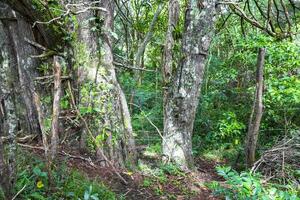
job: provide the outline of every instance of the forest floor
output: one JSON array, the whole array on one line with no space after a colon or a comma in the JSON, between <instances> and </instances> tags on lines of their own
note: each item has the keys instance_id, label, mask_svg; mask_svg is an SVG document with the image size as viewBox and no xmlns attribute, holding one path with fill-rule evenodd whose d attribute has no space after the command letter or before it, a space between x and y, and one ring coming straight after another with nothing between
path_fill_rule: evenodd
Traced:
<instances>
[{"instance_id":1,"label":"forest floor","mask_svg":"<svg viewBox=\"0 0 300 200\"><path fill-rule=\"evenodd\" d=\"M104 167L99 165L97 161L83 154L76 150L71 150L65 147L60 150L59 162L65 162L70 170L77 170L87 176L91 180L99 180L111 190L123 199L138 200L152 200L163 199L186 200L217 200L218 198L213 196L211 191L207 188L206 183L213 181L223 181L216 173L215 170L216 165L221 164L216 162L206 160L199 158L195 160L195 164L196 170L186 173L181 172L179 173L172 173L165 172L164 174L156 176L157 175L146 174L138 170L134 172L118 169L116 173L111 167ZM38 154L42 157L44 152L40 149L33 149L33 153ZM127 182L127 184L123 183L117 174L118 172Z\"/></svg>"}]
</instances>

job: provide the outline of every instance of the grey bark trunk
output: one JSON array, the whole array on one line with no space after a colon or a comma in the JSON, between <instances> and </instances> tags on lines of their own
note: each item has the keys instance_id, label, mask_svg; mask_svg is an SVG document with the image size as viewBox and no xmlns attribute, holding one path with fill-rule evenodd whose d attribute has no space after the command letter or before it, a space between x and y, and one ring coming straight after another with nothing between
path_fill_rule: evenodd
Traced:
<instances>
[{"instance_id":1,"label":"grey bark trunk","mask_svg":"<svg viewBox=\"0 0 300 200\"><path fill-rule=\"evenodd\" d=\"M112 129L115 130L110 134L116 133L115 138L117 138L116 142L113 145L115 157L116 158L112 160L118 160L119 164L124 166L127 163L133 166L136 164L136 151L131 122L131 118L129 112L125 96L117 80L115 71L113 63L113 57L112 46L113 44L111 32L113 31L114 13L114 1L110 0L105 0L100 4L109 11L103 14L104 19L104 23L102 29L102 47L104 54L101 61L101 65L105 68L107 72L107 76L102 77L108 79L108 85L106 86L112 85L114 89L110 91L111 93L112 101L107 103L112 104L113 108L108 117Z\"/></svg>"},{"instance_id":2,"label":"grey bark trunk","mask_svg":"<svg viewBox=\"0 0 300 200\"><path fill-rule=\"evenodd\" d=\"M127 162L134 166L136 161L135 145L131 123L131 120L125 96L117 80L113 63L112 42L112 38L111 33L113 29L114 2L109 0L102 1L100 6L108 11L104 13L101 13L101 17L104 19L100 37L102 40L100 45L99 42L97 33L91 31L91 27L96 25L93 21L85 24L81 23L86 21L94 15L93 12L86 12L78 16L80 23L78 32L79 40L78 42L83 45L88 54L88 59L83 64L79 66L80 80L81 82L85 81L92 83L93 87L90 92L90 97L81 99L80 106L91 106L100 111L98 118L102 118L89 123L92 124L95 136L104 136L105 140L100 141L103 145L103 149L98 149L100 160L103 153L118 166L125 166L126 161ZM83 83L79 85L83 88Z\"/></svg>"},{"instance_id":3,"label":"grey bark trunk","mask_svg":"<svg viewBox=\"0 0 300 200\"><path fill-rule=\"evenodd\" d=\"M54 81L53 105L51 131L51 155L52 161L55 157L57 152L57 148L59 141L59 118L60 108L61 88L61 66L59 62L59 58L56 56L54 56L53 61Z\"/></svg>"},{"instance_id":4,"label":"grey bark trunk","mask_svg":"<svg viewBox=\"0 0 300 200\"><path fill-rule=\"evenodd\" d=\"M15 182L15 177L16 173L15 168L15 163L16 141L17 125L18 121L16 113L15 104L15 87L14 85L16 81L16 71L14 65L14 60L11 56L9 49L8 36L2 23L0 22L0 80L0 129L0 137L5 134L8 138L8 148L7 158L4 154L4 147L1 138L0 145L0 185L5 192L6 198L10 198L12 194L12 190Z\"/></svg>"},{"instance_id":5,"label":"grey bark trunk","mask_svg":"<svg viewBox=\"0 0 300 200\"><path fill-rule=\"evenodd\" d=\"M0 15L5 17L2 20L4 30L8 38L7 40L9 44L7 47L9 55L11 61L11 68L15 68L17 72L15 77L18 78L15 82L18 92L20 91L21 95L23 101L20 104L19 108L19 112L26 115L26 119L27 131L32 134L36 134L42 136L43 142L45 149L45 155L48 160L48 147L47 140L43 126L43 118L39 96L37 90L37 88L34 84L34 78L38 76L36 69L38 68L38 62L34 58L30 57L38 54L37 50L24 40L28 40L35 41L34 34L33 34L31 25L22 17L5 4L0 3L3 5ZM24 102L25 112L22 108ZM16 118L16 123L18 122Z\"/></svg>"},{"instance_id":6,"label":"grey bark trunk","mask_svg":"<svg viewBox=\"0 0 300 200\"><path fill-rule=\"evenodd\" d=\"M264 62L265 58L266 50L265 48L260 48L259 51L257 60L256 79L256 87L253 105L248 127L248 132L247 132L245 148L246 160L246 165L250 168L254 164L255 160L255 154L257 143L259 132L260 124L263 113L263 78Z\"/></svg>"},{"instance_id":7,"label":"grey bark trunk","mask_svg":"<svg viewBox=\"0 0 300 200\"><path fill-rule=\"evenodd\" d=\"M26 112L26 116L28 128L28 132L41 135L41 130L39 125L37 109L33 101L33 96L36 89L34 85L33 80L37 75L36 70L39 63L30 56L38 54L34 47L33 47L25 41L25 38L34 41L33 33L30 25L21 17L16 13L10 9L6 4L5 7L6 9L3 9L1 14L7 18L14 19L12 20L2 20L6 32L9 37L8 39L10 43L9 47L11 54L11 59L15 60L14 66L17 66L19 81L18 85L20 88L22 98L25 105Z\"/></svg>"},{"instance_id":8,"label":"grey bark trunk","mask_svg":"<svg viewBox=\"0 0 300 200\"><path fill-rule=\"evenodd\" d=\"M216 0L203 0L200 8L198 0L190 0L188 2L185 19L185 29L182 44L182 58L180 62L177 66L176 73L172 79L172 85L167 90L165 99L164 116L164 129L163 152L169 159L174 161L183 168L189 168L193 166L192 145L192 137L193 127L200 91L207 55L212 38L214 35L214 28L216 17Z\"/></svg>"},{"instance_id":9,"label":"grey bark trunk","mask_svg":"<svg viewBox=\"0 0 300 200\"><path fill-rule=\"evenodd\" d=\"M168 87L170 83L172 76L172 66L174 61L173 60L173 52L174 42L173 33L178 23L180 13L180 9L178 0L170 0L169 2L168 27L165 44L164 50L163 63L163 76L164 86ZM166 91L168 90L165 90L165 97L166 95ZM166 101L166 98L163 99Z\"/></svg>"},{"instance_id":10,"label":"grey bark trunk","mask_svg":"<svg viewBox=\"0 0 300 200\"><path fill-rule=\"evenodd\" d=\"M4 160L4 148L2 138L1 138L3 135L3 127L4 126L0 126L0 128L2 128L0 131L0 192L2 191L4 191L2 192L7 191L6 184L8 181L7 182L7 177L6 168ZM3 122L2 120L0 121L1 125L3 124ZM4 198L6 197L2 197L0 193L0 198ZM3 117L2 115L1 118Z\"/></svg>"}]
</instances>

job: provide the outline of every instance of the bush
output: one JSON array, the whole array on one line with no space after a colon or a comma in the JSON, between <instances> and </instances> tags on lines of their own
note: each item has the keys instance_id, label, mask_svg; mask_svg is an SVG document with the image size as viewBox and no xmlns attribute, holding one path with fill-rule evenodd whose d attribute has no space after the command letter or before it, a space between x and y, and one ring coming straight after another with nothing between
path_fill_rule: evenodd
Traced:
<instances>
[{"instance_id":1,"label":"bush","mask_svg":"<svg viewBox=\"0 0 300 200\"><path fill-rule=\"evenodd\" d=\"M208 184L209 188L213 190L215 195L220 196L225 196L225 198L229 200L233 199L242 200L261 200L259 199L266 200L299 200L300 198L298 196L300 193L290 185L286 185L282 186L268 183L270 184L265 183L259 174L253 174L249 172L241 172L240 174L233 170L229 167L217 167L217 171L219 175L223 177L226 181L224 185L217 182L213 182Z\"/></svg>"},{"instance_id":2,"label":"bush","mask_svg":"<svg viewBox=\"0 0 300 200\"><path fill-rule=\"evenodd\" d=\"M55 169L51 171L52 186L55 186L55 188L49 186L49 181L44 162L38 159L33 155L25 156L22 154L18 164L18 169L17 178L14 191L17 192L23 190L18 197L20 199L43 200L69 199L84 200L92 200L103 199L112 200L116 199L115 194L111 191L99 181L95 180L91 180L86 177L78 171L71 170L65 165L60 163L59 165L60 167ZM23 186L25 188L22 190ZM1 193L0 198L1 200Z\"/></svg>"}]
</instances>

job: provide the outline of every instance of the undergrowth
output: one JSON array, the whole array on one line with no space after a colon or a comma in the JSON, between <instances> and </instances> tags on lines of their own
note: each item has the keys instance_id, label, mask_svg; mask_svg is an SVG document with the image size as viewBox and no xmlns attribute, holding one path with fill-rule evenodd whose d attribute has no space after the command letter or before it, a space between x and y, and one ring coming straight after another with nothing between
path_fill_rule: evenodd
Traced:
<instances>
[{"instance_id":1,"label":"undergrowth","mask_svg":"<svg viewBox=\"0 0 300 200\"><path fill-rule=\"evenodd\" d=\"M268 183L257 173L243 172L239 173L229 167L222 167L218 166L217 169L218 174L223 177L227 181L223 184L215 181L207 184L209 188L213 190L215 195L224 197L228 200L300 200L299 196L300 194L300 188L297 188L294 184L279 185L269 182Z\"/></svg>"},{"instance_id":2,"label":"undergrowth","mask_svg":"<svg viewBox=\"0 0 300 200\"><path fill-rule=\"evenodd\" d=\"M51 187L50 182L44 161L40 159L35 155L27 153L26 151L27 155L23 153L19 155L17 171L18 170L14 191L15 195L19 190L21 192L16 199L37 200L54 200L58 199L83 200L98 200L103 199L112 200L117 199L115 194L108 189L100 180L91 180L86 177L78 171L74 170L70 170L64 163L59 163L59 165L52 167L51 174Z\"/></svg>"}]
</instances>

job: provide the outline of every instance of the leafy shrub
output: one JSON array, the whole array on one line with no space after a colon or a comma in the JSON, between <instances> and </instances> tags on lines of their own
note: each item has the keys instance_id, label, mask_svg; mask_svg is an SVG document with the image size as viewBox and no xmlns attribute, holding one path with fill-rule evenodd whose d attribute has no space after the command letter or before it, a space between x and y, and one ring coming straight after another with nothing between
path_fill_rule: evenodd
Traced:
<instances>
[{"instance_id":1,"label":"leafy shrub","mask_svg":"<svg viewBox=\"0 0 300 200\"><path fill-rule=\"evenodd\" d=\"M162 165L161 164L160 169L162 169L163 172L170 175L179 176L183 176L185 175L182 171L177 165L171 163L169 164Z\"/></svg>"},{"instance_id":2,"label":"leafy shrub","mask_svg":"<svg viewBox=\"0 0 300 200\"><path fill-rule=\"evenodd\" d=\"M245 125L243 123L239 122L234 112L227 112L223 114L223 119L220 120L218 124L218 131L216 134L217 139L231 143L235 144L236 146L239 142L239 138L241 137L241 131L245 129Z\"/></svg>"},{"instance_id":3,"label":"leafy shrub","mask_svg":"<svg viewBox=\"0 0 300 200\"><path fill-rule=\"evenodd\" d=\"M207 185L214 191L214 195L223 196L228 200L234 199L241 200L256 200L260 199L265 200L299 200L300 198L296 195L299 195L299 191L293 189L293 187L288 185L284 186L285 190L283 190L274 184L264 184L262 179L259 174L253 174L249 172L241 172L240 174L229 167L222 167L218 166L217 169L218 174L223 177L226 181L224 185L222 185L218 182L213 182Z\"/></svg>"},{"instance_id":4,"label":"leafy shrub","mask_svg":"<svg viewBox=\"0 0 300 200\"><path fill-rule=\"evenodd\" d=\"M19 199L42 200L68 199L83 200L92 200L103 199L112 200L116 199L115 194L102 184L101 181L93 180L95 181L90 180L79 172L78 171L70 170L65 164L60 164L60 167L56 169L51 171L51 185L55 186L55 188L51 188L51 194L49 183L48 176L45 165L43 161L30 154L25 156L23 154L19 154L20 156L18 164L18 170L16 183L14 189L15 193L21 190L23 190L18 197Z\"/></svg>"}]
</instances>

